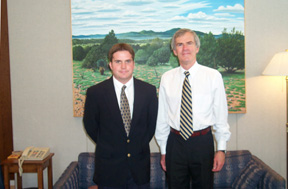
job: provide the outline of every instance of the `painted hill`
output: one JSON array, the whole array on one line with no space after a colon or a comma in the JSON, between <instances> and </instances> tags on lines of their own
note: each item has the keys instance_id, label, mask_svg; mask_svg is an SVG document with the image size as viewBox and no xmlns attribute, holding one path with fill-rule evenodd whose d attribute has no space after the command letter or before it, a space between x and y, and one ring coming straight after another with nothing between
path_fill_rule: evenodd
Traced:
<instances>
[{"instance_id":1,"label":"painted hill","mask_svg":"<svg viewBox=\"0 0 288 189\"><path fill-rule=\"evenodd\" d=\"M159 37L157 38L167 39L172 38L173 34L180 28L173 28L173 29L162 32L156 32L152 30L143 30L139 32L130 32L117 34L117 33L115 34L118 39L131 39L135 40L152 39ZM76 36L74 35L73 34L72 39L103 39L108 34L95 34L91 35L80 35ZM205 34L205 33L198 31L194 31L198 34L197 35L201 36Z\"/></svg>"}]
</instances>

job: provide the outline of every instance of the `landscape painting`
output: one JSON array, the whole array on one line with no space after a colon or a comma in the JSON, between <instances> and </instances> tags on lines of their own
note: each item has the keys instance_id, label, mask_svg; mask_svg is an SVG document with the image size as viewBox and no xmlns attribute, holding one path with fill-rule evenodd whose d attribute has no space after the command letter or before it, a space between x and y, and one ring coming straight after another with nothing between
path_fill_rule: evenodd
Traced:
<instances>
[{"instance_id":1,"label":"landscape painting","mask_svg":"<svg viewBox=\"0 0 288 189\"><path fill-rule=\"evenodd\" d=\"M246 113L245 78L245 50L244 19L244 0L204 0L202 1L196 0L114 0L71 0L72 31L73 59L73 113L75 117L81 117L83 116L86 93L87 88L111 77L111 72L108 66L109 62L107 56L109 50L114 44L119 42L128 43L132 46L135 52L135 69L133 75L137 78L145 81L156 86L158 90L162 73L179 66L178 60L173 54L170 47L170 42L173 35L179 28L188 28L195 31L199 36L201 43L200 49L196 59L198 63L218 70L222 75L226 91L229 113Z\"/></svg>"}]
</instances>

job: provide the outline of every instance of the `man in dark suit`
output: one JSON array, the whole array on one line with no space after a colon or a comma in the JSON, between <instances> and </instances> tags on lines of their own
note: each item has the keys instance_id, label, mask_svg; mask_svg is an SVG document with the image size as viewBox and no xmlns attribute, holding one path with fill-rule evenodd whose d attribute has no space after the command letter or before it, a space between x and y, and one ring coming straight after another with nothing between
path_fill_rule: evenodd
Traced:
<instances>
[{"instance_id":1,"label":"man in dark suit","mask_svg":"<svg viewBox=\"0 0 288 189\"><path fill-rule=\"evenodd\" d=\"M158 103L155 86L139 80L133 77L133 72L135 64L134 59L135 53L130 45L123 43L113 45L108 54L110 68L113 74L112 77L98 84L88 88L86 98L83 122L87 133L96 144L94 182L98 185L99 189L122 188L149 188L150 172L150 150L149 143L153 136L155 131L157 115Z\"/></svg>"}]
</instances>

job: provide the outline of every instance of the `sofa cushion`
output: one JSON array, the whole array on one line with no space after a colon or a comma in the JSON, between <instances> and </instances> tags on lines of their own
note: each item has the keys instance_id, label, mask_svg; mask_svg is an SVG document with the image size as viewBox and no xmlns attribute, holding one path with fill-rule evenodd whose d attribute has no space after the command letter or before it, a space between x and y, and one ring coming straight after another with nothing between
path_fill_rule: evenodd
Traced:
<instances>
[{"instance_id":1,"label":"sofa cushion","mask_svg":"<svg viewBox=\"0 0 288 189\"><path fill-rule=\"evenodd\" d=\"M246 166L249 161L250 161L252 156L250 152L247 150L243 150L239 151L227 151L225 159L225 163L221 171L219 172L214 173L214 188L231 188L232 184L235 179L241 172Z\"/></svg>"},{"instance_id":2,"label":"sofa cushion","mask_svg":"<svg viewBox=\"0 0 288 189\"><path fill-rule=\"evenodd\" d=\"M254 160L251 160L247 165L242 171L240 175L237 176L232 185L232 188L239 189L255 189L257 186L261 177L263 176L264 172L264 171L261 166L257 165Z\"/></svg>"},{"instance_id":3,"label":"sofa cushion","mask_svg":"<svg viewBox=\"0 0 288 189\"><path fill-rule=\"evenodd\" d=\"M79 175L79 187L82 188L86 188L86 189L90 186L95 184L93 181L94 170L95 166L95 154L93 153L86 152L84 153L80 153L78 157Z\"/></svg>"}]
</instances>

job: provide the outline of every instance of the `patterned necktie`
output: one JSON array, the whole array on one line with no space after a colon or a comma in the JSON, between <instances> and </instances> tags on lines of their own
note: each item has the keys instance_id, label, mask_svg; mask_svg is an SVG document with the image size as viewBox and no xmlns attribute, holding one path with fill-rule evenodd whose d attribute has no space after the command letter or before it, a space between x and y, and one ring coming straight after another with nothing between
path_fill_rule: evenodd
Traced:
<instances>
[{"instance_id":1,"label":"patterned necktie","mask_svg":"<svg viewBox=\"0 0 288 189\"><path fill-rule=\"evenodd\" d=\"M192 96L191 87L189 82L188 77L190 74L187 70L183 73L185 74L185 78L183 83L182 96L181 102L180 119L180 134L186 141L193 133L193 124L192 101Z\"/></svg>"},{"instance_id":2,"label":"patterned necktie","mask_svg":"<svg viewBox=\"0 0 288 189\"><path fill-rule=\"evenodd\" d=\"M124 85L122 88L121 92L120 107L122 117L124 125L125 130L127 134L128 137L130 130L131 118L129 105L128 100L126 96L125 91L126 86Z\"/></svg>"}]
</instances>

